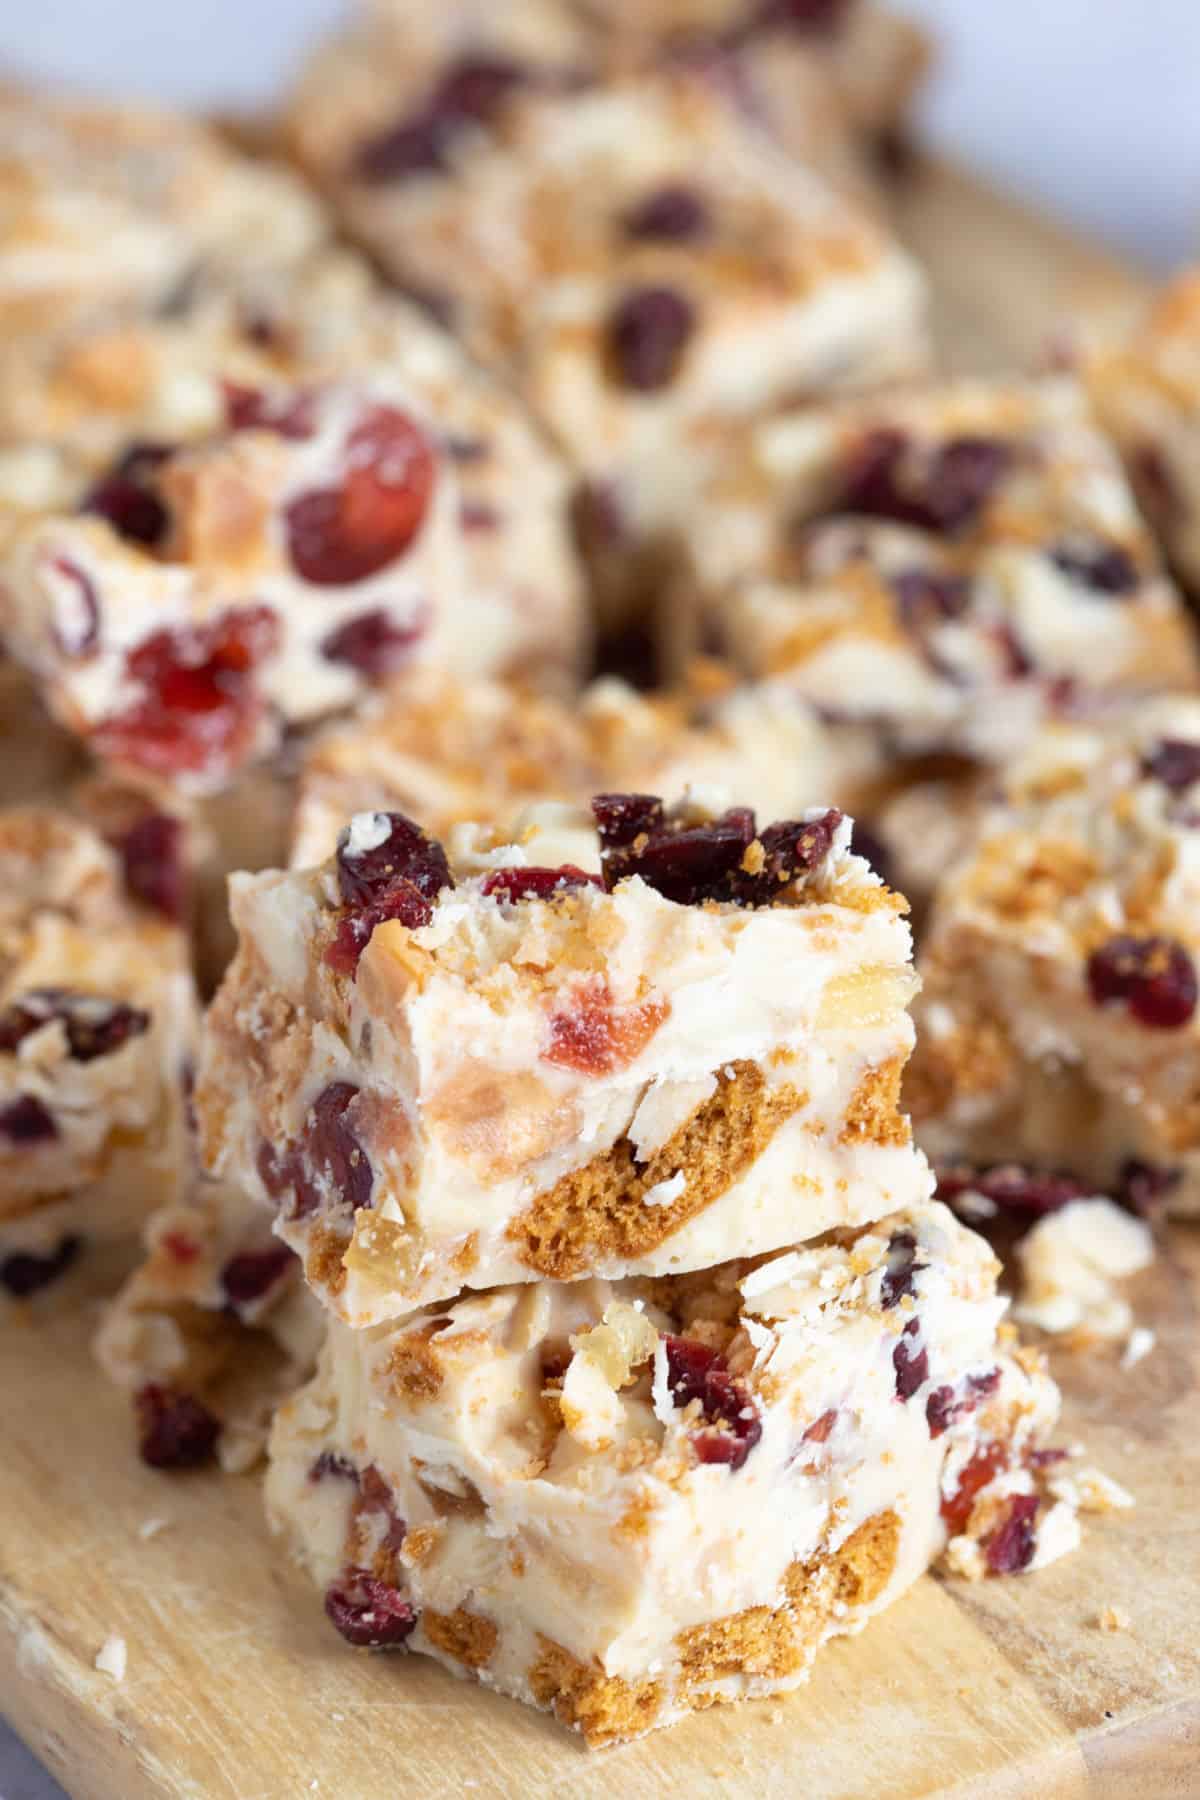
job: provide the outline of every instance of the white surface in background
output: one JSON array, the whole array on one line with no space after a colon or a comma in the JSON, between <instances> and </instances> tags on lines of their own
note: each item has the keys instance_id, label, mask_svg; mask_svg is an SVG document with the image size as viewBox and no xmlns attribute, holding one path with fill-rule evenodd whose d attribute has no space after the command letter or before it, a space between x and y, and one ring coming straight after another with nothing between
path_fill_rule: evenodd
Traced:
<instances>
[{"instance_id":1,"label":"white surface in background","mask_svg":"<svg viewBox=\"0 0 1200 1800\"><path fill-rule=\"evenodd\" d=\"M1040 198L1061 215L1164 267L1200 255L1200 0L934 0L904 0L899 8L929 24L944 42L942 65L923 112L929 135L1019 192ZM252 105L269 99L312 37L344 10L340 0L1 0L0 63L16 73L196 105ZM62 1800L60 1793L0 1722L0 1800Z\"/></svg>"},{"instance_id":2,"label":"white surface in background","mask_svg":"<svg viewBox=\"0 0 1200 1800\"><path fill-rule=\"evenodd\" d=\"M1057 213L1164 268L1200 257L1200 2L1194 0L997 0L903 0L899 9L929 25L943 45L941 70L923 110L929 135L1022 194L1039 197Z\"/></svg>"},{"instance_id":3,"label":"white surface in background","mask_svg":"<svg viewBox=\"0 0 1200 1800\"><path fill-rule=\"evenodd\" d=\"M924 112L931 135L1018 191L1040 197L1060 214L1165 267L1200 253L1200 0L896 0L897 8L929 24L944 43L942 66ZM344 10L342 0L0 0L0 62L14 69L96 87L197 104L251 104L268 99L306 44Z\"/></svg>"}]
</instances>

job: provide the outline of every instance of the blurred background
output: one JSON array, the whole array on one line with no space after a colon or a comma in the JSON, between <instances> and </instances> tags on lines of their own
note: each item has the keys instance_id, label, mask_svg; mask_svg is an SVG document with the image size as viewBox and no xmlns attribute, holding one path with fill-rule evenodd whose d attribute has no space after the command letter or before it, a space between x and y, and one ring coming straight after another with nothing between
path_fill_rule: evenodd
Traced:
<instances>
[{"instance_id":1,"label":"blurred background","mask_svg":"<svg viewBox=\"0 0 1200 1800\"><path fill-rule=\"evenodd\" d=\"M1040 4L995 4L993 0L895 0L895 7L931 27L942 44L942 60L921 107L925 136L1001 182L1161 270L1200 253L1200 5L1197 0L1040 0ZM344 10L336 0L82 0L40 0L28 8L11 3L0 7L0 62L14 72L198 105L253 105L267 100L312 38Z\"/></svg>"}]
</instances>

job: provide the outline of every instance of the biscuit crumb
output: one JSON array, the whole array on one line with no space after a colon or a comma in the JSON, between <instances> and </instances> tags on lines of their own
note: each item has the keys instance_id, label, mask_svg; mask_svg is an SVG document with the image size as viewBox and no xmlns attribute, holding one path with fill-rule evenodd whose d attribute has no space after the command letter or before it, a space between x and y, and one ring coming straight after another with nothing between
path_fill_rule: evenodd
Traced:
<instances>
[{"instance_id":1,"label":"biscuit crumb","mask_svg":"<svg viewBox=\"0 0 1200 1800\"><path fill-rule=\"evenodd\" d=\"M1096 1619L1097 1628L1106 1633L1116 1633L1128 1630L1131 1623L1130 1615L1121 1608L1109 1605L1102 1609Z\"/></svg>"},{"instance_id":2,"label":"biscuit crumb","mask_svg":"<svg viewBox=\"0 0 1200 1800\"><path fill-rule=\"evenodd\" d=\"M116 1634L110 1634L95 1657L94 1666L97 1671L111 1677L114 1682L119 1683L124 1679L127 1666L127 1646L124 1638Z\"/></svg>"},{"instance_id":3,"label":"biscuit crumb","mask_svg":"<svg viewBox=\"0 0 1200 1800\"><path fill-rule=\"evenodd\" d=\"M143 1521L138 1530L138 1536L141 1541L149 1541L158 1535L170 1526L170 1520L163 1517L152 1517Z\"/></svg>"}]
</instances>

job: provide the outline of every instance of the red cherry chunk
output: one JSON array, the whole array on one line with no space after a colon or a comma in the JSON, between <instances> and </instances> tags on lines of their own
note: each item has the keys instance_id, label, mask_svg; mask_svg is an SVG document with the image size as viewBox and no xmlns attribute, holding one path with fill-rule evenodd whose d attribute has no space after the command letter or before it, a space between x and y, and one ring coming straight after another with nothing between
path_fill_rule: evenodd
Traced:
<instances>
[{"instance_id":1,"label":"red cherry chunk","mask_svg":"<svg viewBox=\"0 0 1200 1800\"><path fill-rule=\"evenodd\" d=\"M265 706L254 679L256 667L276 650L280 635L278 617L270 607L256 606L229 611L207 625L156 632L126 654L126 676L143 690L143 698L97 727L93 739L100 754L162 776L230 769L252 749Z\"/></svg>"},{"instance_id":2,"label":"red cherry chunk","mask_svg":"<svg viewBox=\"0 0 1200 1800\"><path fill-rule=\"evenodd\" d=\"M284 513L290 561L301 579L318 586L345 586L365 580L394 562L410 547L425 520L436 482L437 459L429 438L408 415L389 405L368 407L345 441L345 471L337 487L310 490L291 502Z\"/></svg>"},{"instance_id":3,"label":"red cherry chunk","mask_svg":"<svg viewBox=\"0 0 1200 1800\"><path fill-rule=\"evenodd\" d=\"M1198 990L1195 966L1187 950L1175 940L1156 936L1141 938L1119 934L1089 955L1086 976L1091 999L1098 1006L1123 1006L1137 1023L1149 1029L1176 1030L1189 1023L1196 1009Z\"/></svg>"},{"instance_id":4,"label":"red cherry chunk","mask_svg":"<svg viewBox=\"0 0 1200 1800\"><path fill-rule=\"evenodd\" d=\"M1007 1457L1004 1446L996 1441L981 1447L964 1467L953 1495L943 1498L940 1509L942 1517L951 1535L956 1535L965 1530L978 1495L1006 1465Z\"/></svg>"}]
</instances>

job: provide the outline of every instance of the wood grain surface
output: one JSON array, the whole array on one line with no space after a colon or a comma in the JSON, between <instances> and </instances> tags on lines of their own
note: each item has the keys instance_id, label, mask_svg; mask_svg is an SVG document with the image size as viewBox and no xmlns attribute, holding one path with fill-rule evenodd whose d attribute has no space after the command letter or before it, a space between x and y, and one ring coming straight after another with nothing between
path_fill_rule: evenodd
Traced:
<instances>
[{"instance_id":1,"label":"wood grain surface","mask_svg":"<svg viewBox=\"0 0 1200 1800\"><path fill-rule=\"evenodd\" d=\"M420 1659L349 1655L330 1633L312 1591L286 1567L265 1533L255 1478L157 1477L135 1460L126 1403L93 1370L86 1349L98 1302L82 1292L0 1327L0 1706L76 1800L420 1800L455 1795L501 1800L733 1794L813 1800L1075 1800L1184 1800L1200 1794L1200 1230L1176 1230L1161 1263L1132 1288L1138 1318L1159 1333L1154 1353L1126 1372L1114 1350L1054 1359L1069 1401L1061 1441L1084 1440L1091 1459L1137 1494L1137 1510L1088 1522L1083 1550L1036 1576L972 1586L927 1578L860 1637L824 1650L810 1684L785 1700L711 1711L626 1748L591 1754L551 1721L454 1679ZM1112 315L1138 299L1140 278L947 167L929 163L899 201L906 234L935 271L941 336L952 367L1010 367L1032 361L1072 309ZM129 1668L120 1684L93 1666L110 1633L126 1640ZM1127 1631L1101 1631L1098 1614L1112 1605L1129 1616Z\"/></svg>"}]
</instances>

